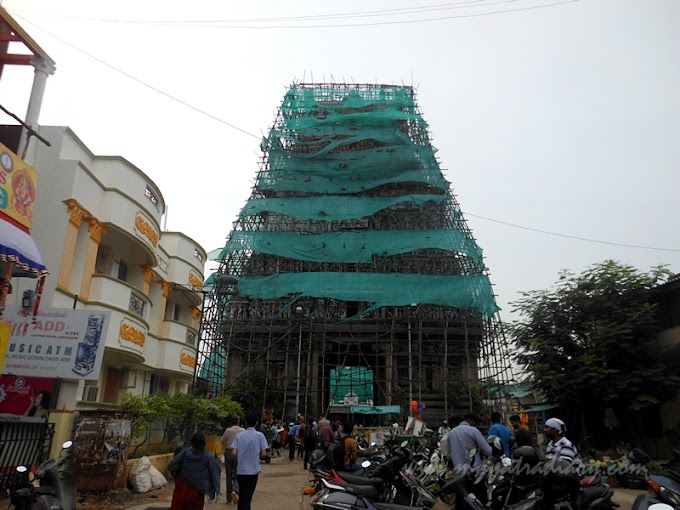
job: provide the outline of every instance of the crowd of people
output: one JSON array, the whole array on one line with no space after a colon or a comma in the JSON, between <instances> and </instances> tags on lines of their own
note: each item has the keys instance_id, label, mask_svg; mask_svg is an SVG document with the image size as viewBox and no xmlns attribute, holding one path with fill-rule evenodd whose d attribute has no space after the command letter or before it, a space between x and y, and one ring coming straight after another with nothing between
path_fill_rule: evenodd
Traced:
<instances>
[{"instance_id":1,"label":"crowd of people","mask_svg":"<svg viewBox=\"0 0 680 510\"><path fill-rule=\"evenodd\" d=\"M300 416L293 422L286 423L276 419L264 420L257 430L259 419L255 415L245 417L245 429L237 416L232 417L220 440L223 447L226 478L227 505L238 504L238 510L250 510L260 471L260 461L271 455L282 456L282 450L287 449L289 461L301 460L303 469L310 469L310 454L318 448L327 452L332 442L343 442L344 470L351 471L361 469L358 459L358 447L355 436L361 434L361 426L357 427L350 421L334 416L329 419L323 416L316 420ZM525 446L533 446L531 433L523 426L519 415L509 416L510 428L502 422L500 413L492 412L487 437L476 427L480 419L473 413L452 417L439 427L440 449L450 467L455 470L466 470L480 466L486 458L493 458L488 436L499 437L503 454L509 457L515 449ZM192 446L175 456L168 467L177 480L171 510L202 510L204 497L215 498L220 492L219 482L221 471L213 456L205 452L205 435L199 432L192 439ZM577 449L566 437L566 425L559 418L550 418L545 423L545 434L549 441L546 448L546 459L560 458L575 461L577 457Z\"/></svg>"}]
</instances>

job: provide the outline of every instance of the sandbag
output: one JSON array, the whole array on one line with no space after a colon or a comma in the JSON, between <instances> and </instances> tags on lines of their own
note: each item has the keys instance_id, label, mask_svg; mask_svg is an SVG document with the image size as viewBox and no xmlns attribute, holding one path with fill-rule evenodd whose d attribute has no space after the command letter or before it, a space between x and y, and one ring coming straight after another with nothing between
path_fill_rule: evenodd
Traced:
<instances>
[{"instance_id":1,"label":"sandbag","mask_svg":"<svg viewBox=\"0 0 680 510\"><path fill-rule=\"evenodd\" d=\"M140 493L145 493L152 489L152 484L151 477L149 472L152 465L149 459L145 456L140 459L137 463L133 465L130 471L129 479L134 491Z\"/></svg>"},{"instance_id":2,"label":"sandbag","mask_svg":"<svg viewBox=\"0 0 680 510\"><path fill-rule=\"evenodd\" d=\"M150 464L149 473L151 479L152 489L159 489L163 487L167 484L167 480L161 472L152 464Z\"/></svg>"}]
</instances>

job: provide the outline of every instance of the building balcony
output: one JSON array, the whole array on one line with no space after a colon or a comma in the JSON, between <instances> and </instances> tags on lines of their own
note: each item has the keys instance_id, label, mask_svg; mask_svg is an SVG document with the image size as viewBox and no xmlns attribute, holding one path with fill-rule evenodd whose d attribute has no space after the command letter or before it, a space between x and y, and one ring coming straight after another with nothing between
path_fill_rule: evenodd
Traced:
<instances>
[{"instance_id":1,"label":"building balcony","mask_svg":"<svg viewBox=\"0 0 680 510\"><path fill-rule=\"evenodd\" d=\"M129 314L148 323L149 309L151 305L147 296L130 284L107 275L97 274L92 276L89 301L98 302L100 305Z\"/></svg>"},{"instance_id":2,"label":"building balcony","mask_svg":"<svg viewBox=\"0 0 680 510\"><path fill-rule=\"evenodd\" d=\"M169 339L184 343L189 347L196 349L198 336L198 331L191 327L181 323L181 322L170 320L165 320L162 325L161 334L162 339Z\"/></svg>"}]
</instances>

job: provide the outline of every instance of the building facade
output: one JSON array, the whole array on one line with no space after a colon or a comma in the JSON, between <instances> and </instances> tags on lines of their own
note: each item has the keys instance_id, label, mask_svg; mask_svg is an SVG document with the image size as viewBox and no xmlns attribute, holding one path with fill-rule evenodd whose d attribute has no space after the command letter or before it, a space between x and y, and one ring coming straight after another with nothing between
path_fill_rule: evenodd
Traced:
<instances>
[{"instance_id":1,"label":"building facade","mask_svg":"<svg viewBox=\"0 0 680 510\"><path fill-rule=\"evenodd\" d=\"M194 373L200 315L202 283L206 253L200 245L183 233L162 231L161 221L166 205L160 190L148 176L122 157L94 156L69 127L41 127L40 134L51 142L51 147L38 144L33 159L38 179L32 234L50 272L43 289L40 307L110 311L111 316L106 337L101 371L95 380L60 380L57 398L51 405L50 420L57 424L58 438L69 435L75 410L117 408L124 394L148 395L160 392L170 394L187 393ZM7 303L21 306L22 293L35 287L35 281L17 281Z\"/></svg>"}]
</instances>

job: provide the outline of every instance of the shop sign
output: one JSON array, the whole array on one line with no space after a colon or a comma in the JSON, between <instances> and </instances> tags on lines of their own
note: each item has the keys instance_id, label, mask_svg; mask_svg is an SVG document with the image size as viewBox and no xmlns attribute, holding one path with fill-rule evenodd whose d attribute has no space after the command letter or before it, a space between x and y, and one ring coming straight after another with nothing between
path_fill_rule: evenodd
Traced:
<instances>
[{"instance_id":1,"label":"shop sign","mask_svg":"<svg viewBox=\"0 0 680 510\"><path fill-rule=\"evenodd\" d=\"M100 374L101 366L111 312L89 309L41 308L35 318L19 306L8 306L4 313L4 320L10 324L12 328L2 373L14 375L57 378L73 380L97 380Z\"/></svg>"}]
</instances>

